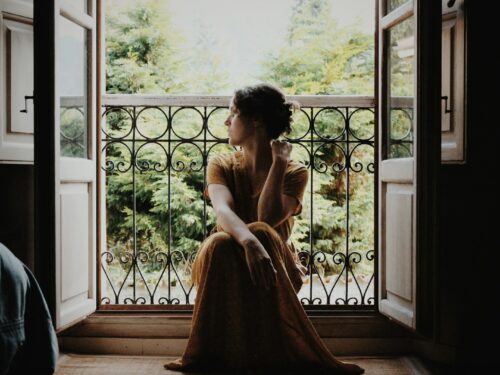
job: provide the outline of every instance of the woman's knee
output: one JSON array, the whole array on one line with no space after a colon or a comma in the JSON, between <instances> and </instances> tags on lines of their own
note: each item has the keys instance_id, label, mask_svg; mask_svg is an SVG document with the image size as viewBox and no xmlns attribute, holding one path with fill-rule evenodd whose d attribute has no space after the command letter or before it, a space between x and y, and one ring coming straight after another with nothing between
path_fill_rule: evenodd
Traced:
<instances>
[{"instance_id":1,"label":"woman's knee","mask_svg":"<svg viewBox=\"0 0 500 375\"><path fill-rule=\"evenodd\" d=\"M234 251L235 245L237 245L236 241L231 237L231 235L225 232L217 232L207 237L205 244L206 251L213 256L218 256L220 255L225 256L232 251Z\"/></svg>"},{"instance_id":2,"label":"woman's knee","mask_svg":"<svg viewBox=\"0 0 500 375\"><path fill-rule=\"evenodd\" d=\"M273 227L271 227L268 223L259 221L248 224L249 229L258 239L270 254L274 250L278 250L277 245L280 241L280 236Z\"/></svg>"},{"instance_id":3,"label":"woman's knee","mask_svg":"<svg viewBox=\"0 0 500 375\"><path fill-rule=\"evenodd\" d=\"M276 233L275 229L272 226L265 222L261 221L255 221L257 222L252 222L247 225L250 231L256 236L266 234L275 235Z\"/></svg>"}]
</instances>

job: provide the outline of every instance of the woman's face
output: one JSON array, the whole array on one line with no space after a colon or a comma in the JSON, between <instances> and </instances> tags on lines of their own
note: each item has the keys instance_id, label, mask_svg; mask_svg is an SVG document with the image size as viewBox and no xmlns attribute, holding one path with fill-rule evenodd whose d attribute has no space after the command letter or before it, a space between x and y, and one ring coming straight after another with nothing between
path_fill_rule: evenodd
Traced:
<instances>
[{"instance_id":1,"label":"woman's face","mask_svg":"<svg viewBox=\"0 0 500 375\"><path fill-rule=\"evenodd\" d=\"M243 119L240 114L238 109L234 104L234 98L230 101L229 114L227 118L224 123L228 128L229 144L234 146L241 145L246 140L253 136L253 127L250 122Z\"/></svg>"}]
</instances>

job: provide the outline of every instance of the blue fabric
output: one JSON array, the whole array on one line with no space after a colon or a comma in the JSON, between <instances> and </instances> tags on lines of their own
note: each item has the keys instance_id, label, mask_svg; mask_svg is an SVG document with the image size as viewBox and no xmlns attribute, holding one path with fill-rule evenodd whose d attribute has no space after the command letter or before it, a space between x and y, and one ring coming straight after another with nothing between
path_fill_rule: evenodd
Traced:
<instances>
[{"instance_id":1,"label":"blue fabric","mask_svg":"<svg viewBox=\"0 0 500 375\"><path fill-rule=\"evenodd\" d=\"M10 252L4 245L0 243L0 375L29 374L51 374L55 371L58 355L58 348L57 339L48 308L40 288L35 278L29 269Z\"/></svg>"}]
</instances>

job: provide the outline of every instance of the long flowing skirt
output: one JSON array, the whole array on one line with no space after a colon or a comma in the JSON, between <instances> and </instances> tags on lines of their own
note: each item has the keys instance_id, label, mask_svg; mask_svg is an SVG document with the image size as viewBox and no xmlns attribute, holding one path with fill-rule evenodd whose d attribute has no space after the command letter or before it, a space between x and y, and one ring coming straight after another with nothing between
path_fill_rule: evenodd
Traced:
<instances>
[{"instance_id":1,"label":"long flowing skirt","mask_svg":"<svg viewBox=\"0 0 500 375\"><path fill-rule=\"evenodd\" d=\"M165 369L188 371L270 374L360 374L365 371L357 365L341 362L334 357L322 341L308 317L296 295L302 283L299 270L289 249L275 230L265 222L248 223L249 229L259 240L268 252L277 272L276 285L268 290L258 288L252 283L242 247L227 233L222 231L211 234L202 244L193 265L192 278L197 288L191 331L187 346L182 357L166 364Z\"/></svg>"}]
</instances>

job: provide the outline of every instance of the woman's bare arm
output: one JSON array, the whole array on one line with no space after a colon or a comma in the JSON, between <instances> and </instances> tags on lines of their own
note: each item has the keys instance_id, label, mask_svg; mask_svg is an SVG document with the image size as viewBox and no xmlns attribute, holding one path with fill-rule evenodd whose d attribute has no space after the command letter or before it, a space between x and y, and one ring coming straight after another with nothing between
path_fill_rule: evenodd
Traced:
<instances>
[{"instance_id":1,"label":"woman's bare arm","mask_svg":"<svg viewBox=\"0 0 500 375\"><path fill-rule=\"evenodd\" d=\"M277 159L273 161L259 198L257 210L258 216L258 220L266 222L273 227L277 225L282 218L284 209L282 195L284 179L287 164L287 160L283 159Z\"/></svg>"},{"instance_id":2,"label":"woman's bare arm","mask_svg":"<svg viewBox=\"0 0 500 375\"><path fill-rule=\"evenodd\" d=\"M276 270L266 250L255 235L251 232L247 226L238 216L234 211L234 203L232 195L227 186L219 184L209 184L208 189L209 195L217 217L217 223L239 243L243 248L245 255L245 259L249 269L251 279L254 284L268 289L276 283Z\"/></svg>"},{"instance_id":3,"label":"woman's bare arm","mask_svg":"<svg viewBox=\"0 0 500 375\"><path fill-rule=\"evenodd\" d=\"M298 202L296 198L283 194L283 189L285 172L288 164L288 160L276 157L272 164L258 201L258 220L263 221L274 227L279 225L290 217L296 209Z\"/></svg>"},{"instance_id":4,"label":"woman's bare arm","mask_svg":"<svg viewBox=\"0 0 500 375\"><path fill-rule=\"evenodd\" d=\"M234 201L231 193L227 186L219 184L209 184L208 189L209 195L216 215L217 223L223 228L225 232L229 233L239 244L243 245L245 241L255 239L255 237L248 228L247 226L234 211Z\"/></svg>"}]
</instances>

